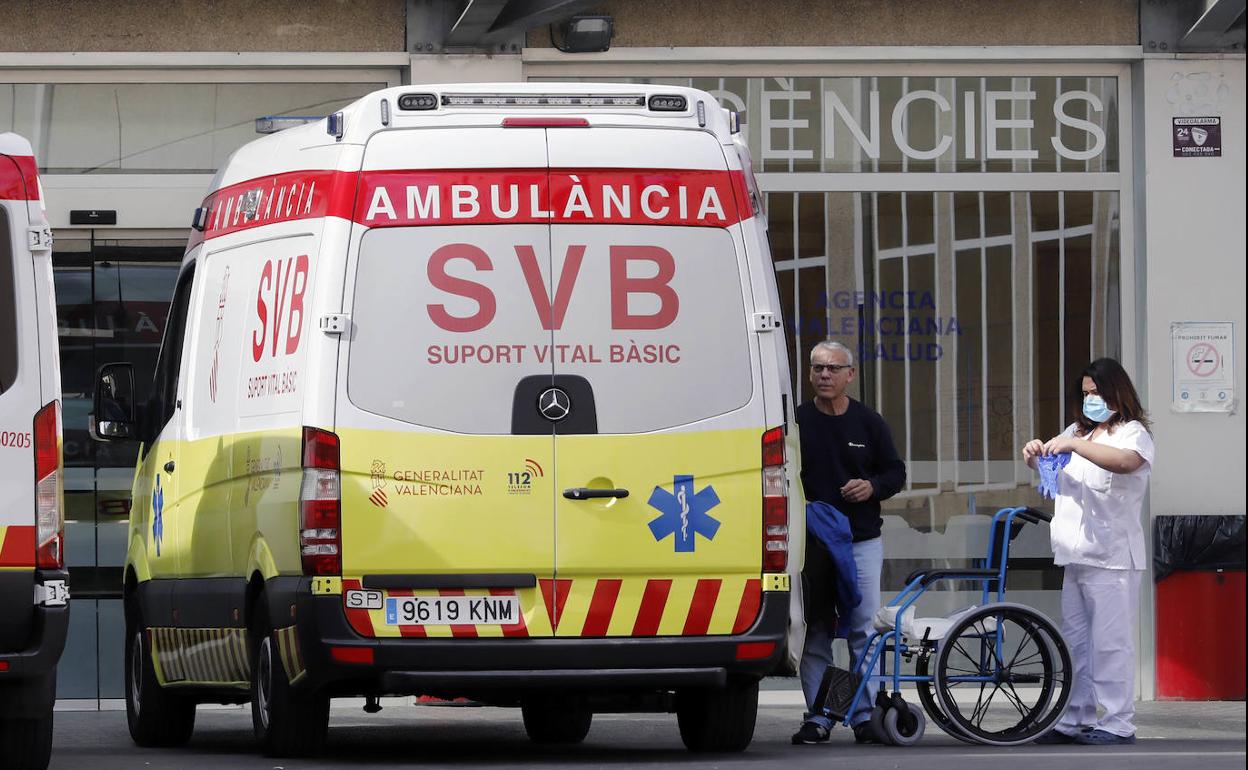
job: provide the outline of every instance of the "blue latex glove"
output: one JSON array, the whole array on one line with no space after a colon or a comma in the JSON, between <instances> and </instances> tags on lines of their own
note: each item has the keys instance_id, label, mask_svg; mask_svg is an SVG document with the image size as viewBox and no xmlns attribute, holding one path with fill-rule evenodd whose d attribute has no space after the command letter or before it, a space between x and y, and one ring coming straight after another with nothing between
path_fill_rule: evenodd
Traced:
<instances>
[{"instance_id":1,"label":"blue latex glove","mask_svg":"<svg viewBox=\"0 0 1248 770\"><path fill-rule=\"evenodd\" d=\"M1059 492L1059 479L1062 469L1070 462L1071 454L1067 452L1051 455L1040 455L1035 458L1036 466L1040 476L1040 481L1038 485L1038 490L1043 498L1054 499Z\"/></svg>"}]
</instances>

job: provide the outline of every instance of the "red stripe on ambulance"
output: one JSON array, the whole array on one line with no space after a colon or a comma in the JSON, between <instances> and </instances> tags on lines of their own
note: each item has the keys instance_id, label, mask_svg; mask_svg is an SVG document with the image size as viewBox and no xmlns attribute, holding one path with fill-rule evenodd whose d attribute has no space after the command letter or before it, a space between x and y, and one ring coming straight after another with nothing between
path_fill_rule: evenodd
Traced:
<instances>
[{"instance_id":1,"label":"red stripe on ambulance","mask_svg":"<svg viewBox=\"0 0 1248 770\"><path fill-rule=\"evenodd\" d=\"M453 638L476 638L478 635L475 624L451 624L450 628ZM444 597L450 597L465 596L465 591L462 589L441 589L438 594Z\"/></svg>"},{"instance_id":2,"label":"red stripe on ambulance","mask_svg":"<svg viewBox=\"0 0 1248 770\"><path fill-rule=\"evenodd\" d=\"M584 625L580 636L588 637L595 636L606 636L623 580L616 579L604 579L597 581Z\"/></svg>"},{"instance_id":3,"label":"red stripe on ambulance","mask_svg":"<svg viewBox=\"0 0 1248 770\"><path fill-rule=\"evenodd\" d=\"M569 595L572 583L570 579L555 580L543 579L538 581L545 604L551 621L552 629L557 629L559 620L562 616L564 606Z\"/></svg>"},{"instance_id":4,"label":"red stripe on ambulance","mask_svg":"<svg viewBox=\"0 0 1248 770\"><path fill-rule=\"evenodd\" d=\"M348 622L354 631L362 636L371 638L375 636L373 625L368 610L357 608L350 608L345 605L346 591L362 589L361 581L353 579L344 579L342 583L343 591L344 611Z\"/></svg>"},{"instance_id":5,"label":"red stripe on ambulance","mask_svg":"<svg viewBox=\"0 0 1248 770\"><path fill-rule=\"evenodd\" d=\"M746 583L732 631L733 634L741 634L749 629L757 617L761 602L761 579L750 579Z\"/></svg>"},{"instance_id":6,"label":"red stripe on ambulance","mask_svg":"<svg viewBox=\"0 0 1248 770\"><path fill-rule=\"evenodd\" d=\"M501 628L504 637L525 637L529 636L526 622L523 613L523 609L520 610L516 624L503 626ZM491 589L489 593L493 596L518 596L514 589Z\"/></svg>"},{"instance_id":7,"label":"red stripe on ambulance","mask_svg":"<svg viewBox=\"0 0 1248 770\"><path fill-rule=\"evenodd\" d=\"M203 232L192 232L190 248L201 241L267 225L323 217L347 218L370 227L466 224L654 224L727 228L750 216L744 175L741 171L666 169L378 170L359 172L324 169L286 172L237 183L212 192L202 203L206 213Z\"/></svg>"},{"instance_id":8,"label":"red stripe on ambulance","mask_svg":"<svg viewBox=\"0 0 1248 770\"><path fill-rule=\"evenodd\" d=\"M31 525L17 525L0 528L0 567L33 567L35 563L35 527Z\"/></svg>"},{"instance_id":9,"label":"red stripe on ambulance","mask_svg":"<svg viewBox=\"0 0 1248 770\"><path fill-rule=\"evenodd\" d=\"M636 621L633 628L632 636L653 636L657 635L672 583L671 579L665 580L652 579L648 581L644 592Z\"/></svg>"},{"instance_id":10,"label":"red stripe on ambulance","mask_svg":"<svg viewBox=\"0 0 1248 770\"><path fill-rule=\"evenodd\" d=\"M723 580L713 579L700 579L697 583L683 630L681 635L706 635Z\"/></svg>"}]
</instances>

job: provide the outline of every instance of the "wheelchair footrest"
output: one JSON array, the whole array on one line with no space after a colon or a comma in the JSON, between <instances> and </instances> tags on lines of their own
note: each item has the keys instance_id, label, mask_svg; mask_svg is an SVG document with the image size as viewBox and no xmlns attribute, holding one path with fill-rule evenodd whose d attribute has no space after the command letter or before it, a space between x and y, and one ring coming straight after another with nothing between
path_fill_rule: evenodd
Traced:
<instances>
[{"instance_id":1,"label":"wheelchair footrest","mask_svg":"<svg viewBox=\"0 0 1248 770\"><path fill-rule=\"evenodd\" d=\"M844 720L849 711L861 680L859 676L845 669L830 665L825 672L816 696L816 703L820 704L824 714L836 721Z\"/></svg>"}]
</instances>

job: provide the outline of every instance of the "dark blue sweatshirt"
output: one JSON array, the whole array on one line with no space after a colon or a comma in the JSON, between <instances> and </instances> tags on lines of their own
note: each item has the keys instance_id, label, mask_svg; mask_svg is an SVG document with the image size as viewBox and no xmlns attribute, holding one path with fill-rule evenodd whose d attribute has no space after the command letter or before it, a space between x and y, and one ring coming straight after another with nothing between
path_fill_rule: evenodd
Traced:
<instances>
[{"instance_id":1,"label":"dark blue sweatshirt","mask_svg":"<svg viewBox=\"0 0 1248 770\"><path fill-rule=\"evenodd\" d=\"M848 517L855 542L877 538L881 531L880 502L894 495L904 487L907 469L896 451L888 426L879 414L851 398L846 413L838 416L824 414L810 400L797 408L796 419L800 432L801 478L807 501L829 502ZM866 479L872 483L876 494L866 501L854 504L844 500L839 490L848 481L855 478Z\"/></svg>"}]
</instances>

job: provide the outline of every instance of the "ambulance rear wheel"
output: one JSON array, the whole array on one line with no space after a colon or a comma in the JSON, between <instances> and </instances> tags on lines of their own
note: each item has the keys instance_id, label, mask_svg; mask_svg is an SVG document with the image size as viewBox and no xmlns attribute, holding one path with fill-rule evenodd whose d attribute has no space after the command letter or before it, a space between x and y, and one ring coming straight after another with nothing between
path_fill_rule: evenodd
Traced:
<instances>
[{"instance_id":1,"label":"ambulance rear wheel","mask_svg":"<svg viewBox=\"0 0 1248 770\"><path fill-rule=\"evenodd\" d=\"M44 770L49 765L52 742L53 728L53 716L50 707L45 715L31 719L0 718L0 753L6 770Z\"/></svg>"},{"instance_id":2,"label":"ambulance rear wheel","mask_svg":"<svg viewBox=\"0 0 1248 770\"><path fill-rule=\"evenodd\" d=\"M522 705L523 724L531 741L541 744L576 744L584 740L591 726L593 714L587 707L583 699L572 696L554 696L524 701Z\"/></svg>"},{"instance_id":3,"label":"ambulance rear wheel","mask_svg":"<svg viewBox=\"0 0 1248 770\"><path fill-rule=\"evenodd\" d=\"M254 733L267 757L300 757L315 756L323 751L327 738L329 710L329 698L321 692L300 692L291 685L275 641L275 636L266 621L257 627L259 640L254 646L252 661L251 703Z\"/></svg>"},{"instance_id":4,"label":"ambulance rear wheel","mask_svg":"<svg viewBox=\"0 0 1248 770\"><path fill-rule=\"evenodd\" d=\"M127 723L133 742L142 747L169 747L183 745L190 739L194 728L196 703L161 686L155 673L149 637L139 622L127 624L129 630L124 673Z\"/></svg>"},{"instance_id":5,"label":"ambulance rear wheel","mask_svg":"<svg viewBox=\"0 0 1248 770\"><path fill-rule=\"evenodd\" d=\"M758 680L731 680L725 688L719 689L712 688L684 690L677 693L676 709L681 738L687 748L694 752L739 752L745 750L752 740L757 716L758 694Z\"/></svg>"}]
</instances>

